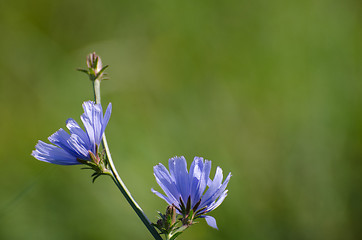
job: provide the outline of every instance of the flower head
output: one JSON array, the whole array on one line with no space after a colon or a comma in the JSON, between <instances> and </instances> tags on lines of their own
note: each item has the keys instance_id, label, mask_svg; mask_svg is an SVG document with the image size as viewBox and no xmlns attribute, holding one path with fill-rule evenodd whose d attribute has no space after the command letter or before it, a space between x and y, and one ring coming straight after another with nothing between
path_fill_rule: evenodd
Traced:
<instances>
[{"instance_id":1,"label":"flower head","mask_svg":"<svg viewBox=\"0 0 362 240\"><path fill-rule=\"evenodd\" d=\"M86 161L95 161L97 165L98 148L108 122L110 118L112 105L109 104L104 116L101 104L96 104L91 101L83 102L84 113L80 116L85 128L85 131L81 128L75 120L70 118L66 121L66 125L70 132L70 134L61 128L47 139L53 144L49 144L39 140L36 146L35 145L36 150L32 151L32 156L41 161L63 165L72 165L84 163Z\"/></svg>"},{"instance_id":2,"label":"flower head","mask_svg":"<svg viewBox=\"0 0 362 240\"><path fill-rule=\"evenodd\" d=\"M228 190L226 188L231 176L230 172L223 183L223 176L222 170L219 166L217 168L215 176L213 180L209 178L211 167L211 162L200 157L195 157L188 172L185 157L176 157L169 159L169 160L169 172L163 164L154 165L154 173L156 180L166 195L164 195L152 189L151 190L159 197L163 199L170 205L175 206L179 214L183 216L182 221L183 225L191 225L193 220L197 218L204 218L210 226L217 229L216 221L213 217L205 215L215 209L221 204L227 195Z\"/></svg>"}]
</instances>

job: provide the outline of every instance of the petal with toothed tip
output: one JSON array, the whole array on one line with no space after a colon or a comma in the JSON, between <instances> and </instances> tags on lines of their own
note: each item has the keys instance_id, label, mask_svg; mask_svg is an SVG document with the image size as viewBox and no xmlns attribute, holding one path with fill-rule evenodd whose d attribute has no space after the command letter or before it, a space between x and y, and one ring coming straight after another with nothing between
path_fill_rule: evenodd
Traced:
<instances>
[{"instance_id":1,"label":"petal with toothed tip","mask_svg":"<svg viewBox=\"0 0 362 240\"><path fill-rule=\"evenodd\" d=\"M39 140L36 146L35 145L36 150L32 151L32 156L41 161L42 161L55 164L66 165L73 165L80 164L75 157L64 150L51 144L49 144Z\"/></svg>"},{"instance_id":2,"label":"petal with toothed tip","mask_svg":"<svg viewBox=\"0 0 362 240\"><path fill-rule=\"evenodd\" d=\"M159 165L154 166L154 175L156 179L157 182L170 200L170 201L174 202L178 202L178 197L179 199L180 194L177 189L168 171L162 164L157 164Z\"/></svg>"}]
</instances>

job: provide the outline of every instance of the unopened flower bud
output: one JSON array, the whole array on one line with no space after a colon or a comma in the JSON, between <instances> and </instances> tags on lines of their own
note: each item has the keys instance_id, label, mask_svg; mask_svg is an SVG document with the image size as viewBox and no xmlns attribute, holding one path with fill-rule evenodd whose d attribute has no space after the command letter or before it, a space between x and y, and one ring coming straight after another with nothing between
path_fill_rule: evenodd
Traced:
<instances>
[{"instance_id":1,"label":"unopened flower bud","mask_svg":"<svg viewBox=\"0 0 362 240\"><path fill-rule=\"evenodd\" d=\"M170 222L170 226L172 226L176 221L176 209L173 205L169 205L166 210L166 214L167 218Z\"/></svg>"},{"instance_id":2,"label":"unopened flower bud","mask_svg":"<svg viewBox=\"0 0 362 240\"><path fill-rule=\"evenodd\" d=\"M87 60L86 62L88 69L77 69L80 71L85 73L89 76L90 80L94 81L98 79L98 80L102 80L103 79L104 71L108 66L109 65L103 66L101 58L94 52L92 53L91 53L87 56Z\"/></svg>"},{"instance_id":3,"label":"unopened flower bud","mask_svg":"<svg viewBox=\"0 0 362 240\"><path fill-rule=\"evenodd\" d=\"M103 67L102 64L101 58L94 52L92 53L90 53L87 57L87 64L88 68L93 69L96 75L101 71Z\"/></svg>"}]
</instances>

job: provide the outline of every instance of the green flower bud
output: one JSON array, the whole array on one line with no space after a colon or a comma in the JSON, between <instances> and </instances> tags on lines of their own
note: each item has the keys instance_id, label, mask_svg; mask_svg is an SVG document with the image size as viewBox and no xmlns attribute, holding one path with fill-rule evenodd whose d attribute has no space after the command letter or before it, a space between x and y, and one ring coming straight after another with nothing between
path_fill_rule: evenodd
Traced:
<instances>
[{"instance_id":1,"label":"green flower bud","mask_svg":"<svg viewBox=\"0 0 362 240\"><path fill-rule=\"evenodd\" d=\"M169 205L166 210L166 217L168 221L169 226L171 226L175 224L176 222L176 208L174 206L170 205Z\"/></svg>"},{"instance_id":2,"label":"green flower bud","mask_svg":"<svg viewBox=\"0 0 362 240\"><path fill-rule=\"evenodd\" d=\"M95 52L91 53L87 56L87 65L89 69L93 69L96 75L101 71L103 67L101 59Z\"/></svg>"},{"instance_id":3,"label":"green flower bud","mask_svg":"<svg viewBox=\"0 0 362 240\"><path fill-rule=\"evenodd\" d=\"M104 71L108 66L109 65L103 66L101 58L94 52L88 55L87 58L86 62L88 69L77 69L80 71L86 73L89 77L90 80L94 81L97 79L101 80L103 79Z\"/></svg>"}]
</instances>

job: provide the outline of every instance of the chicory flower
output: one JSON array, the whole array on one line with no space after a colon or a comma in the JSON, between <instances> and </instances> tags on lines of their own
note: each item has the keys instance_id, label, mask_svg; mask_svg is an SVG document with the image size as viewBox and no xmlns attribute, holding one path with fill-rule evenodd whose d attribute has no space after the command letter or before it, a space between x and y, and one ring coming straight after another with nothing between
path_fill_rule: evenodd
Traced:
<instances>
[{"instance_id":1,"label":"chicory flower","mask_svg":"<svg viewBox=\"0 0 362 240\"><path fill-rule=\"evenodd\" d=\"M92 101L83 102L84 113L82 114L81 119L84 125L85 131L82 129L74 119L70 118L66 121L66 126L69 130L70 134L61 128L47 139L53 144L49 144L39 140L36 146L35 145L36 150L32 151L32 156L41 161L62 165L72 165L85 163L89 161L93 161L97 164L99 163L98 152L98 148L102 139L103 134L110 118L112 106L110 102L104 116L101 104L96 104Z\"/></svg>"},{"instance_id":2,"label":"chicory flower","mask_svg":"<svg viewBox=\"0 0 362 240\"><path fill-rule=\"evenodd\" d=\"M169 159L169 171L161 163L153 167L156 180L166 195L161 194L153 189L151 189L154 194L163 199L170 205L172 205L177 209L178 213L183 216L181 221L184 226L188 226L192 224L193 220L199 218L205 218L205 219L209 226L217 229L216 220L212 217L205 214L207 214L218 207L224 200L227 195L228 190L226 188L231 176L231 173L228 174L224 182L222 182L223 178L223 173L221 168L217 167L215 176L213 180L209 178L211 167L211 162L200 157L195 157L188 172L187 167L187 162L183 156Z\"/></svg>"}]
</instances>

